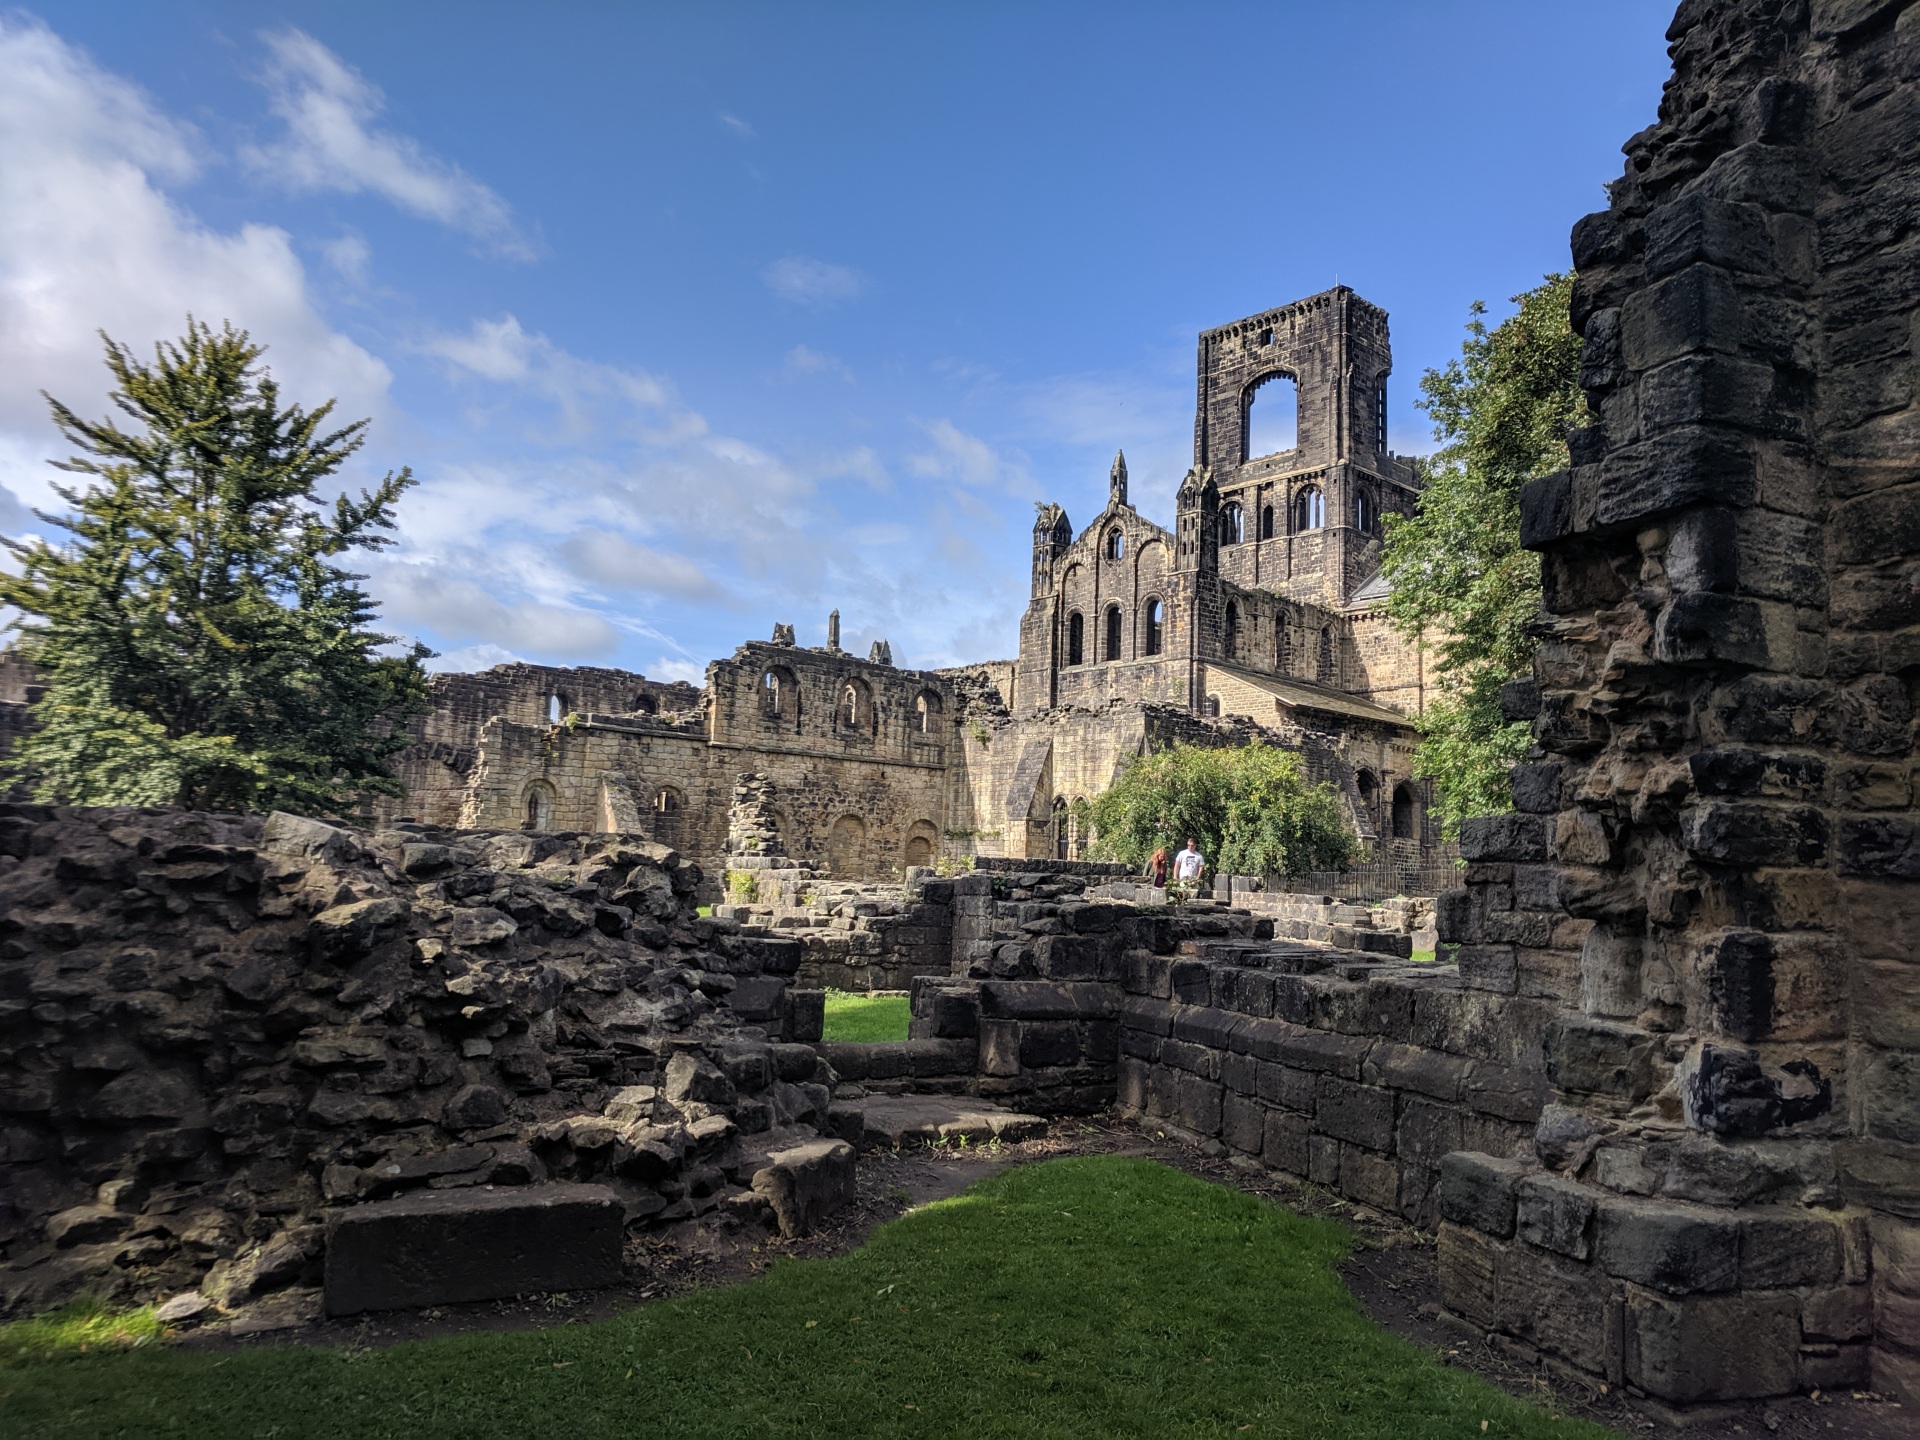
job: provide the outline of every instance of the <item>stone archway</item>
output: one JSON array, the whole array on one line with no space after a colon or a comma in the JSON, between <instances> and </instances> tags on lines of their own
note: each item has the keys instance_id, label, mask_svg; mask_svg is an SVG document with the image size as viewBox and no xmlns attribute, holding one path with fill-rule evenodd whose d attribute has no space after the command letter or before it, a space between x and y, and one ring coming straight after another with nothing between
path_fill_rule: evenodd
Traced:
<instances>
[{"instance_id":1,"label":"stone archway","mask_svg":"<svg viewBox=\"0 0 1920 1440\"><path fill-rule=\"evenodd\" d=\"M828 870L836 878L860 878L865 867L866 825L858 816L844 815L833 823L828 835L827 846Z\"/></svg>"}]
</instances>

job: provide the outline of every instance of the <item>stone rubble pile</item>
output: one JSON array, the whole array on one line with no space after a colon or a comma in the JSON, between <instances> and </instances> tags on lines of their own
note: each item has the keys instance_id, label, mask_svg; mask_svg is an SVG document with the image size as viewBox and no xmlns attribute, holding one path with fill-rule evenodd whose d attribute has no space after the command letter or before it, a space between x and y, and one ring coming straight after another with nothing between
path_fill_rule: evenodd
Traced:
<instances>
[{"instance_id":1,"label":"stone rubble pile","mask_svg":"<svg viewBox=\"0 0 1920 1440\"><path fill-rule=\"evenodd\" d=\"M821 996L791 987L796 951L696 915L699 870L662 845L621 835L453 832L405 823L369 836L309 819L0 804L0 1282L0 1313L19 1313L82 1292L141 1298L194 1288L226 1309L320 1279L328 1226L340 1213L407 1193L592 1181L616 1194L628 1225L712 1214L785 1223L769 1157L818 1140L835 1077L806 1042L820 1036Z\"/></svg>"}]
</instances>

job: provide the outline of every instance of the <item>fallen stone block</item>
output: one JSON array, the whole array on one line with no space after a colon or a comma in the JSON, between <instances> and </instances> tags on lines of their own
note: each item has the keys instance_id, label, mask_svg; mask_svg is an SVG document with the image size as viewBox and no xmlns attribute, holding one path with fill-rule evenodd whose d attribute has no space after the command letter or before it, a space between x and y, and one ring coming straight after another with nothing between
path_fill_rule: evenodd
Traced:
<instances>
[{"instance_id":1,"label":"fallen stone block","mask_svg":"<svg viewBox=\"0 0 1920 1440\"><path fill-rule=\"evenodd\" d=\"M768 1201L784 1238L809 1234L820 1221L853 1200L855 1193L855 1152L851 1145L840 1139L823 1139L770 1153L768 1166L754 1173L751 1190Z\"/></svg>"},{"instance_id":2,"label":"fallen stone block","mask_svg":"<svg viewBox=\"0 0 1920 1440\"><path fill-rule=\"evenodd\" d=\"M328 1223L324 1292L327 1312L334 1315L500 1298L526 1293L599 1288L619 1279L623 1212L615 1193L600 1185L551 1184L522 1188L428 1192L340 1211Z\"/></svg>"}]
</instances>

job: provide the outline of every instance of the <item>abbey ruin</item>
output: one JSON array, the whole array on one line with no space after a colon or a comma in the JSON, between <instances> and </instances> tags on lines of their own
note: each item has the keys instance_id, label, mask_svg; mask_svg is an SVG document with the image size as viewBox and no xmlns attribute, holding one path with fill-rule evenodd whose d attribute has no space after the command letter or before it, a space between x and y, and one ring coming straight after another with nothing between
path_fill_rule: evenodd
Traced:
<instances>
[{"instance_id":1,"label":"abbey ruin","mask_svg":"<svg viewBox=\"0 0 1920 1440\"><path fill-rule=\"evenodd\" d=\"M884 641L863 659L839 648L837 613L823 649L796 646L791 625L708 666L705 687L658 683L622 671L513 665L434 678L435 713L414 723L415 743L395 765L409 792L397 813L438 825L644 832L722 870L732 786L749 772L772 781L777 825L787 854L835 877L890 878L942 856L1079 857L1083 843L1074 803L1100 794L1132 756L1175 743L1242 743L1257 736L1304 752L1310 774L1339 786L1352 826L1377 854L1416 869L1436 846L1424 782L1412 776L1413 716L1425 697L1424 655L1389 624L1379 570L1383 515L1411 512L1418 492L1414 467L1386 451L1384 407L1391 361L1386 315L1344 286L1201 334L1193 467L1179 484L1173 533L1145 518L1131 505L1125 456L1114 459L1104 509L1078 532L1060 505L1043 505L1034 528L1031 601L1021 623L1018 658L937 671L897 669ZM1252 410L1266 386L1296 390L1296 442L1278 453L1252 454Z\"/></svg>"}]
</instances>

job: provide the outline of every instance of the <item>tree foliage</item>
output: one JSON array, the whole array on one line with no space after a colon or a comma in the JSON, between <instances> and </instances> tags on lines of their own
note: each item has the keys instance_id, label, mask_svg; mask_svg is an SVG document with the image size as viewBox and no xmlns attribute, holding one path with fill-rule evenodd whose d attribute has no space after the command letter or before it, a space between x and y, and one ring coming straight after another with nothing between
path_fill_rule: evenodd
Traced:
<instances>
[{"instance_id":1,"label":"tree foliage","mask_svg":"<svg viewBox=\"0 0 1920 1440\"><path fill-rule=\"evenodd\" d=\"M1298 753L1257 743L1248 746L1220 749L1180 746L1134 759L1111 788L1090 803L1087 814L1096 834L1091 849L1095 856L1142 866L1157 848L1177 849L1190 836L1198 839L1214 873L1299 875L1313 870L1346 868L1358 844L1344 824L1340 799L1331 786L1307 782Z\"/></svg>"},{"instance_id":2,"label":"tree foliage","mask_svg":"<svg viewBox=\"0 0 1920 1440\"><path fill-rule=\"evenodd\" d=\"M376 608L337 557L387 544L394 503L413 482L407 470L387 475L374 490L323 503L315 490L362 445L365 420L327 431L333 401L310 411L285 405L249 336L227 325L218 333L190 319L184 338L157 346L151 365L104 336L114 404L133 424L86 420L48 396L55 423L79 453L57 467L88 480L55 487L70 513L39 517L66 537L60 542L6 540L20 573L0 576L0 602L17 607L20 649L41 668L47 688L33 709L35 726L6 765L40 800L84 804L178 804L199 808L345 814L367 793L399 794L385 760L406 741L396 722L425 709L424 647L382 656L393 638L370 630Z\"/></svg>"},{"instance_id":3,"label":"tree foliage","mask_svg":"<svg viewBox=\"0 0 1920 1440\"><path fill-rule=\"evenodd\" d=\"M1434 644L1437 696L1423 716L1415 771L1436 781L1441 818L1450 834L1464 815L1509 809L1506 772L1526 747L1528 726L1503 721L1496 701L1501 684L1530 674L1535 642L1530 630L1540 606L1540 560L1519 545L1519 491L1526 481L1568 464L1566 431L1585 417L1585 401L1578 383L1580 341L1567 319L1572 277L1556 273L1516 298L1517 313L1489 330L1484 302L1473 303L1461 356L1422 376L1420 405L1433 419L1442 448L1429 459L1417 513L1412 518L1388 516L1382 568L1392 587L1391 614L1403 632Z\"/></svg>"}]
</instances>

